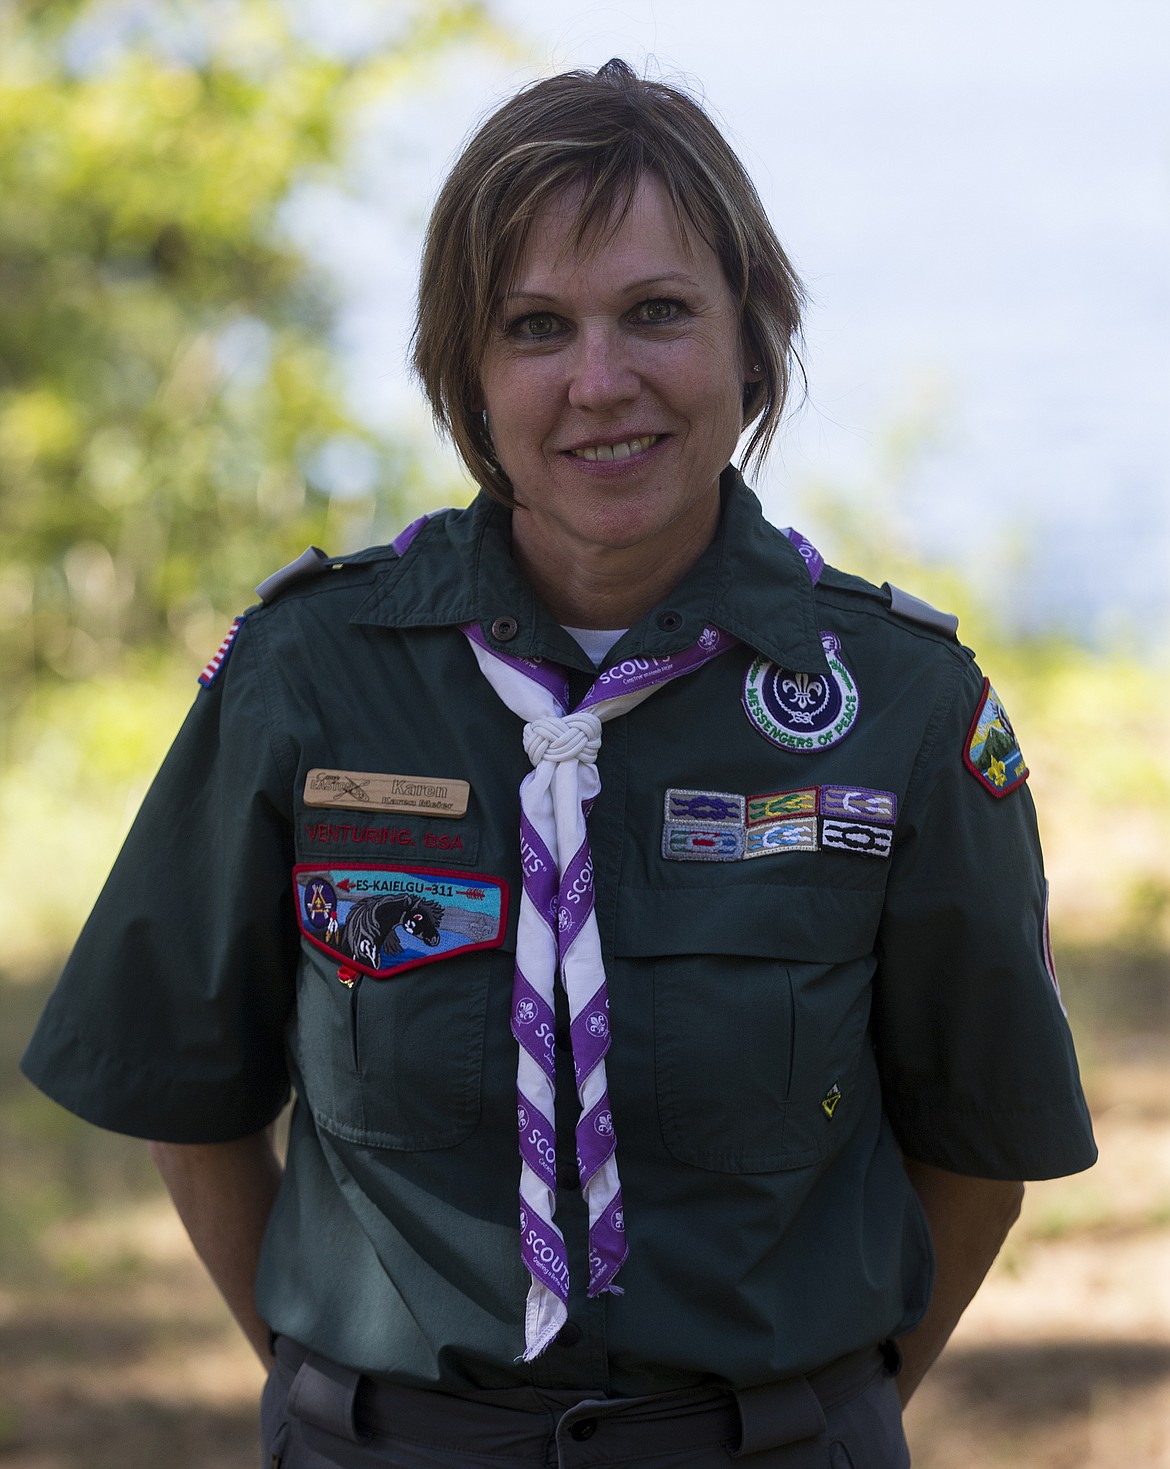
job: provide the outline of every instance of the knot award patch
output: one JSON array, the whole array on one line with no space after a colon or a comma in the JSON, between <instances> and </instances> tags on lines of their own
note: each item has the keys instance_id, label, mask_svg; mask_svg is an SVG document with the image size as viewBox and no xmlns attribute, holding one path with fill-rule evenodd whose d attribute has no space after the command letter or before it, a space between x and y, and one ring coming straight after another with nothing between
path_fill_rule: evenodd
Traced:
<instances>
[{"instance_id":1,"label":"knot award patch","mask_svg":"<svg viewBox=\"0 0 1170 1469\"><path fill-rule=\"evenodd\" d=\"M343 969L381 979L465 951L497 947L503 942L507 911L507 885L496 877L404 865L376 864L300 865L293 868L294 891L299 928L306 939L322 952L342 962Z\"/></svg>"},{"instance_id":2,"label":"knot award patch","mask_svg":"<svg viewBox=\"0 0 1170 1469\"><path fill-rule=\"evenodd\" d=\"M963 759L968 769L993 796L1002 798L1023 784L1029 773L1012 726L994 689L985 677L981 698L968 733Z\"/></svg>"},{"instance_id":3,"label":"knot award patch","mask_svg":"<svg viewBox=\"0 0 1170 1469\"><path fill-rule=\"evenodd\" d=\"M667 789L661 853L666 860L735 862L793 852L816 852L830 849L885 859L891 855L898 804L896 793L862 786L827 785L744 797L738 794L673 788Z\"/></svg>"},{"instance_id":4,"label":"knot award patch","mask_svg":"<svg viewBox=\"0 0 1170 1469\"><path fill-rule=\"evenodd\" d=\"M857 721L858 693L854 678L843 661L839 638L823 630L820 635L830 672L829 676L789 671L760 655L753 661L744 680L743 703L750 720L767 739L784 748L802 752L814 752L836 744L847 735Z\"/></svg>"}]
</instances>

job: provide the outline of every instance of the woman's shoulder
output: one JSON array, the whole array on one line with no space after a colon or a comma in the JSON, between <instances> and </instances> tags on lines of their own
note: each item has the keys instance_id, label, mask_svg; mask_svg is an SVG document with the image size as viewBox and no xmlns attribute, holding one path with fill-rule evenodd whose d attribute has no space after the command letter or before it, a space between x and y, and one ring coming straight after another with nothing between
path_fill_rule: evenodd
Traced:
<instances>
[{"instance_id":1,"label":"woman's shoulder","mask_svg":"<svg viewBox=\"0 0 1170 1469\"><path fill-rule=\"evenodd\" d=\"M879 585L827 564L814 588L818 606L833 613L847 624L856 637L867 637L910 658L969 664L975 659L972 650L960 641L958 616L888 581Z\"/></svg>"}]
</instances>

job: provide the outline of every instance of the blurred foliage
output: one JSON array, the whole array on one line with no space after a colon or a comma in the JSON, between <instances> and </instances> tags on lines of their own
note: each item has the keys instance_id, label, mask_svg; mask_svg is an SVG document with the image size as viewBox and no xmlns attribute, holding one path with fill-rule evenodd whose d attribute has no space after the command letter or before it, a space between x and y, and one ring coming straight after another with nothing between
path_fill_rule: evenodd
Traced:
<instances>
[{"instance_id":1,"label":"blurred foliage","mask_svg":"<svg viewBox=\"0 0 1170 1469\"><path fill-rule=\"evenodd\" d=\"M888 581L960 617L959 639L973 650L1007 707L1027 761L1044 844L1058 954L1062 944L1083 954L1112 952L1102 966L1115 980L1122 961L1134 1011L1165 1021L1170 1014L1170 843L1170 642L1152 637L1144 651L1128 646L1094 650L1053 635L1022 638L1011 631L1011 619L984 594L977 565L930 564L915 550L916 532L906 507L905 483L928 442L931 424L893 425L874 481L863 492L823 482L808 483L795 492L791 515L834 563L879 584ZM1077 982L1095 1019L1107 1018L1109 998L1080 963ZM1028 576L1027 560L1018 561L1015 576Z\"/></svg>"},{"instance_id":2,"label":"blurred foliage","mask_svg":"<svg viewBox=\"0 0 1170 1469\"><path fill-rule=\"evenodd\" d=\"M354 421L340 395L329 340L332 305L320 279L281 232L281 208L299 182L343 179L347 137L361 109L487 23L482 6L445 0L400 4L393 44L357 58L325 55L301 35L277 0L225 0L217 5L83 5L74 0L0 0L0 713L12 714L40 678L71 680L120 665L126 651L179 644L206 658L254 582L316 540L338 553L368 540L378 511L396 528L407 509L384 487L408 485L411 470L399 451Z\"/></svg>"}]
</instances>

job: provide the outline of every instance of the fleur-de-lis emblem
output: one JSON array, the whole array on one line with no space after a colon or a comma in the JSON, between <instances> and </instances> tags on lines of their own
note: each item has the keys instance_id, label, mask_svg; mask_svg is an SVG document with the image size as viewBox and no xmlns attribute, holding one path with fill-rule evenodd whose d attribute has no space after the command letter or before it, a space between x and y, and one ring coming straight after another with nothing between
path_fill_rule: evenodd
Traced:
<instances>
[{"instance_id":1,"label":"fleur-de-lis emblem","mask_svg":"<svg viewBox=\"0 0 1170 1469\"><path fill-rule=\"evenodd\" d=\"M806 710L812 705L821 701L824 697L824 686L821 678L799 673L791 677L785 678L782 685L782 691L802 710Z\"/></svg>"}]
</instances>

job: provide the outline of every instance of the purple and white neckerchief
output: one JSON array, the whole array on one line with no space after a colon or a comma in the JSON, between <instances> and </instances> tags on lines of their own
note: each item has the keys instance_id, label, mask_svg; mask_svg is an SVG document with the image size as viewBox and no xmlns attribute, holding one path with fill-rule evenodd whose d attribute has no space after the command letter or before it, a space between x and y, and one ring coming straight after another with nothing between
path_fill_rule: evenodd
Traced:
<instances>
[{"instance_id":1,"label":"purple and white neckerchief","mask_svg":"<svg viewBox=\"0 0 1170 1469\"><path fill-rule=\"evenodd\" d=\"M563 1235L553 1221L556 1205L555 1118L555 985L558 974L568 1002L571 1045L580 1109L576 1132L578 1172L588 1211L589 1297L621 1290L612 1281L628 1254L604 1059L610 1043L609 1004L594 902L593 872L585 820L601 786L596 766L603 722L628 712L666 682L695 670L737 644L737 639L709 625L689 649L667 657L627 659L603 671L571 714L566 670L551 662L512 657L488 646L478 622L462 626L484 675L507 707L525 721L523 744L534 768L522 781L520 842L523 883L519 910L511 1028L519 1044L517 1088L519 1142L521 1253L532 1280L526 1303L524 1360L532 1361L549 1346L567 1319L569 1272Z\"/></svg>"},{"instance_id":2,"label":"purple and white neckerchief","mask_svg":"<svg viewBox=\"0 0 1170 1469\"><path fill-rule=\"evenodd\" d=\"M797 550L803 559L813 585L817 584L824 570L825 562L823 557L812 543L800 532L790 527L784 527L781 532Z\"/></svg>"}]
</instances>

